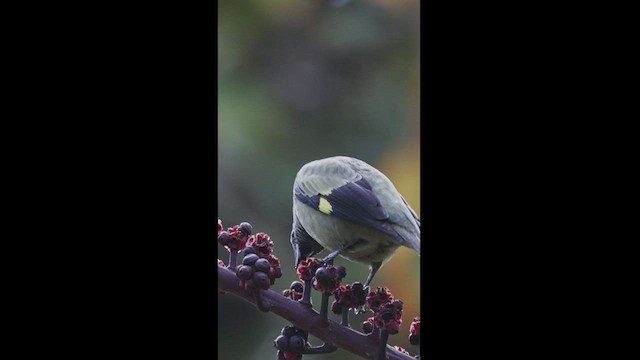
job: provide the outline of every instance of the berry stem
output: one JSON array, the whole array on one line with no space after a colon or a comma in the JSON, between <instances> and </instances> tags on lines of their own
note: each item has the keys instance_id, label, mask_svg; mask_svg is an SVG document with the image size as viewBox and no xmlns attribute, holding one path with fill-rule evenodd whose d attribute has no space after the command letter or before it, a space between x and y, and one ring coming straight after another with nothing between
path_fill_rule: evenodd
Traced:
<instances>
[{"instance_id":1,"label":"berry stem","mask_svg":"<svg viewBox=\"0 0 640 360\"><path fill-rule=\"evenodd\" d=\"M315 347L304 347L300 353L305 354L320 354L329 353L333 352L337 350L337 348L334 344L326 342L323 345Z\"/></svg>"},{"instance_id":2,"label":"berry stem","mask_svg":"<svg viewBox=\"0 0 640 360\"><path fill-rule=\"evenodd\" d=\"M348 327L350 327L349 320L349 308L343 305L341 305L342 307L342 318L341 325Z\"/></svg>"},{"instance_id":3,"label":"berry stem","mask_svg":"<svg viewBox=\"0 0 640 360\"><path fill-rule=\"evenodd\" d=\"M329 326L328 317L328 310L329 296L330 296L329 292L323 290L322 294L322 298L320 314L320 326L324 327L328 327Z\"/></svg>"},{"instance_id":4,"label":"berry stem","mask_svg":"<svg viewBox=\"0 0 640 360\"><path fill-rule=\"evenodd\" d=\"M308 306L312 306L311 299L311 291L313 280L313 278L309 279L309 280L305 281L302 298L298 301L301 303Z\"/></svg>"},{"instance_id":5,"label":"berry stem","mask_svg":"<svg viewBox=\"0 0 640 360\"><path fill-rule=\"evenodd\" d=\"M367 335L370 336L377 344L380 340L380 332L379 328L374 326L374 327L371 333Z\"/></svg>"},{"instance_id":6,"label":"berry stem","mask_svg":"<svg viewBox=\"0 0 640 360\"><path fill-rule=\"evenodd\" d=\"M384 328L381 332L381 337L378 351L377 358L376 360L385 360L387 359L386 354L386 348L389 335L388 331Z\"/></svg>"},{"instance_id":7,"label":"berry stem","mask_svg":"<svg viewBox=\"0 0 640 360\"><path fill-rule=\"evenodd\" d=\"M255 290L254 288L254 294L256 301L256 302L258 309L264 312L269 312L270 310L270 304L263 299L261 295L260 289L256 288Z\"/></svg>"},{"instance_id":8,"label":"berry stem","mask_svg":"<svg viewBox=\"0 0 640 360\"><path fill-rule=\"evenodd\" d=\"M229 253L229 264L228 268L234 272L235 273L236 272L237 264L237 251L236 253L235 249L231 249L231 250Z\"/></svg>"}]
</instances>

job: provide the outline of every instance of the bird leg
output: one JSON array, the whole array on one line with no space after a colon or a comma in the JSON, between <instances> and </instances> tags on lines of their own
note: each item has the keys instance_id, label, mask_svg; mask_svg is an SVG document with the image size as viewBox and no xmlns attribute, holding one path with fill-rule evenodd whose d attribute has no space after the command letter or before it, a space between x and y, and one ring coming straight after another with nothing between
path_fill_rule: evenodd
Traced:
<instances>
[{"instance_id":1,"label":"bird leg","mask_svg":"<svg viewBox=\"0 0 640 360\"><path fill-rule=\"evenodd\" d=\"M322 260L327 264L325 265L333 265L333 263L334 259L338 256L341 250L337 250L332 252Z\"/></svg>"},{"instance_id":2,"label":"bird leg","mask_svg":"<svg viewBox=\"0 0 640 360\"><path fill-rule=\"evenodd\" d=\"M369 292L369 286L374 276L380 268L382 264L382 262L371 263L370 271L369 275L364 285L364 290L367 295ZM354 309L355 316L356 315L357 315L363 312L364 312L364 306L359 306L358 308Z\"/></svg>"},{"instance_id":3,"label":"bird leg","mask_svg":"<svg viewBox=\"0 0 640 360\"><path fill-rule=\"evenodd\" d=\"M364 289L368 294L369 288L369 286L374 276L380 268L382 264L382 262L375 262L377 263L372 263L370 268L370 272L366 281L364 285Z\"/></svg>"}]
</instances>

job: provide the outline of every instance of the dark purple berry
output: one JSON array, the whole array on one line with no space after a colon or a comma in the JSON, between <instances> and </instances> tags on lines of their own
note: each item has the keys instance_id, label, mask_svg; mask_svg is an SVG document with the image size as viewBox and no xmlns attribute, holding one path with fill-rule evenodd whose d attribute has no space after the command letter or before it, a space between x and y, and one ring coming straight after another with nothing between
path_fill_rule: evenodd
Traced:
<instances>
[{"instance_id":1,"label":"dark purple berry","mask_svg":"<svg viewBox=\"0 0 640 360\"><path fill-rule=\"evenodd\" d=\"M327 281L331 279L331 275L329 271L324 267L319 267L315 273L315 277L317 281L322 283Z\"/></svg>"},{"instance_id":2,"label":"dark purple berry","mask_svg":"<svg viewBox=\"0 0 640 360\"><path fill-rule=\"evenodd\" d=\"M239 226L239 230L246 236L250 235L252 232L252 226L247 222L242 222Z\"/></svg>"},{"instance_id":3,"label":"dark purple berry","mask_svg":"<svg viewBox=\"0 0 640 360\"><path fill-rule=\"evenodd\" d=\"M365 321L362 324L362 328L364 333L367 334L371 333L373 331L374 325L371 320L372 320L372 318Z\"/></svg>"},{"instance_id":4,"label":"dark purple berry","mask_svg":"<svg viewBox=\"0 0 640 360\"><path fill-rule=\"evenodd\" d=\"M290 337L296 334L296 328L291 326L285 326L281 331L281 335L283 335L287 337Z\"/></svg>"},{"instance_id":5,"label":"dark purple berry","mask_svg":"<svg viewBox=\"0 0 640 360\"><path fill-rule=\"evenodd\" d=\"M230 236L230 234L226 231L222 231L218 236L218 241L219 241L221 245L226 246L229 244Z\"/></svg>"},{"instance_id":6,"label":"dark purple berry","mask_svg":"<svg viewBox=\"0 0 640 360\"><path fill-rule=\"evenodd\" d=\"M247 265L240 265L239 267L238 265L237 275L239 279L243 280L247 280L251 278L253 273L254 272L252 267Z\"/></svg>"},{"instance_id":7,"label":"dark purple berry","mask_svg":"<svg viewBox=\"0 0 640 360\"><path fill-rule=\"evenodd\" d=\"M343 266L337 266L336 269L336 271L340 278L342 278L346 277L346 268Z\"/></svg>"},{"instance_id":8,"label":"dark purple berry","mask_svg":"<svg viewBox=\"0 0 640 360\"><path fill-rule=\"evenodd\" d=\"M416 334L411 334L409 337L409 342L413 345L419 345L420 343L420 335Z\"/></svg>"},{"instance_id":9,"label":"dark purple berry","mask_svg":"<svg viewBox=\"0 0 640 360\"><path fill-rule=\"evenodd\" d=\"M259 259L260 259L258 255L254 254L248 254L250 255L246 255L243 259L243 265L247 265L251 266Z\"/></svg>"},{"instance_id":10,"label":"dark purple berry","mask_svg":"<svg viewBox=\"0 0 640 360\"><path fill-rule=\"evenodd\" d=\"M279 335L274 341L274 347L278 349L279 350L287 350L287 349L289 345L289 339L288 337L283 335Z\"/></svg>"},{"instance_id":11,"label":"dark purple berry","mask_svg":"<svg viewBox=\"0 0 640 360\"><path fill-rule=\"evenodd\" d=\"M298 335L294 335L289 338L289 349L292 350L301 350L304 346L305 342L303 338Z\"/></svg>"},{"instance_id":12,"label":"dark purple berry","mask_svg":"<svg viewBox=\"0 0 640 360\"><path fill-rule=\"evenodd\" d=\"M267 274L263 272L261 272L257 271L253 273L252 278L253 282L258 288L263 289L265 290L269 288L270 284L270 280Z\"/></svg>"},{"instance_id":13,"label":"dark purple berry","mask_svg":"<svg viewBox=\"0 0 640 360\"><path fill-rule=\"evenodd\" d=\"M254 265L253 265L256 271L259 271L265 273L269 273L271 266L270 262L266 259L264 258L260 258L255 261Z\"/></svg>"},{"instance_id":14,"label":"dark purple berry","mask_svg":"<svg viewBox=\"0 0 640 360\"><path fill-rule=\"evenodd\" d=\"M247 246L244 251L244 255L246 256L250 254L256 254L256 249L252 246Z\"/></svg>"},{"instance_id":15,"label":"dark purple berry","mask_svg":"<svg viewBox=\"0 0 640 360\"><path fill-rule=\"evenodd\" d=\"M341 304L334 300L332 304L332 309L331 309L333 313L338 315L342 314L343 307Z\"/></svg>"},{"instance_id":16,"label":"dark purple berry","mask_svg":"<svg viewBox=\"0 0 640 360\"><path fill-rule=\"evenodd\" d=\"M308 333L303 330L299 328L296 328L296 334L302 337L305 341L305 342L308 341L308 337L309 337Z\"/></svg>"},{"instance_id":17,"label":"dark purple berry","mask_svg":"<svg viewBox=\"0 0 640 360\"><path fill-rule=\"evenodd\" d=\"M290 289L296 292L303 292L304 288L304 284L299 281L293 281L290 287Z\"/></svg>"}]
</instances>

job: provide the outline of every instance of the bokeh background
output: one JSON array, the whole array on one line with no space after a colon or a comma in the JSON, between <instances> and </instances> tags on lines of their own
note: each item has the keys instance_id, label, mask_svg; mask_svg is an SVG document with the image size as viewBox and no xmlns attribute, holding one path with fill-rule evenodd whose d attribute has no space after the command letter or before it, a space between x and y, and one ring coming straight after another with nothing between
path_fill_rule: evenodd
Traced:
<instances>
[{"instance_id":1,"label":"bokeh background","mask_svg":"<svg viewBox=\"0 0 640 360\"><path fill-rule=\"evenodd\" d=\"M324 0L218 0L218 215L226 228L247 220L256 231L270 234L275 244L274 253L282 261L283 275L271 289L283 291L295 280L294 260L289 240L292 218L291 210L293 181L299 168L309 161L336 155L345 155L359 158L378 168L389 177L420 216L420 139L419 135L420 101L419 0L328 1ZM262 313L252 305L231 295L221 295L218 304L218 352L221 359L276 359L274 339L288 322L271 313ZM389 344L405 347L414 356L419 350L408 343L408 331L412 318L420 315L420 275L419 258L413 251L402 248L377 274L372 286L388 286L396 297L404 301L403 325L399 334L390 336ZM345 283L366 280L368 267L338 257L334 263L348 267ZM340 348L336 353L312 356L316 360L360 359ZM369 314L363 314L351 319L356 330ZM228 252L218 244L218 257L228 262ZM320 303L320 294L314 290L313 299L315 305ZM321 345L321 341L311 335L311 345ZM329 313L332 319L339 321L339 316Z\"/></svg>"}]
</instances>

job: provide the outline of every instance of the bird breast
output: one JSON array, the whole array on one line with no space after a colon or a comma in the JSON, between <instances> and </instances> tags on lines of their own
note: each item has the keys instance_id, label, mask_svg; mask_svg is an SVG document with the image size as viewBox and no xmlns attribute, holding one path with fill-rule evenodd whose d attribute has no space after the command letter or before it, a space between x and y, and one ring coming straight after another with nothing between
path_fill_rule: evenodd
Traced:
<instances>
[{"instance_id":1,"label":"bird breast","mask_svg":"<svg viewBox=\"0 0 640 360\"><path fill-rule=\"evenodd\" d=\"M298 215L298 219L308 234L329 251L341 250L340 255L352 261L368 264L388 261L400 245L386 235L371 228L322 213L295 200L294 205Z\"/></svg>"}]
</instances>

